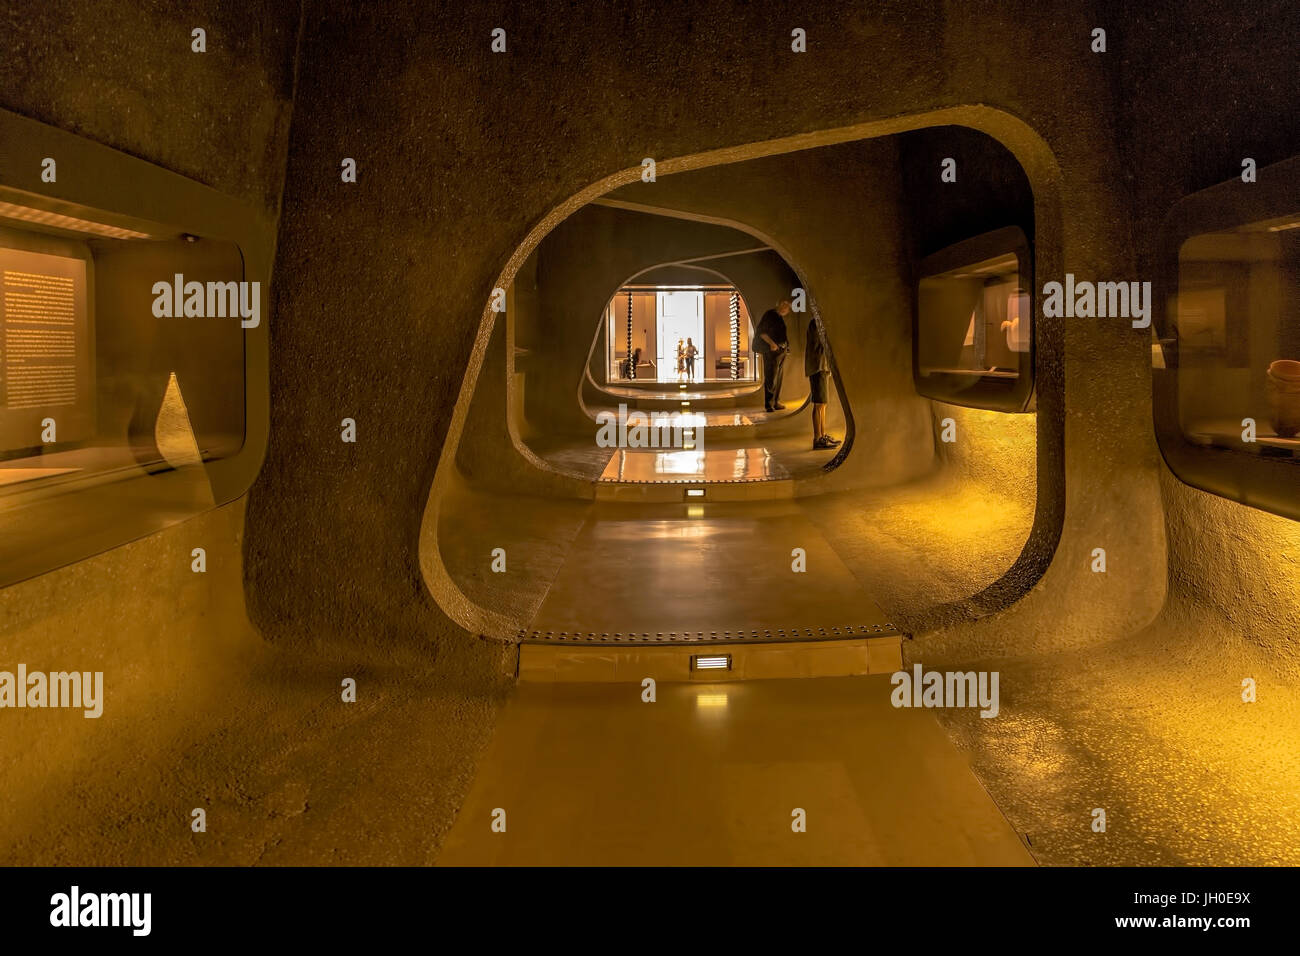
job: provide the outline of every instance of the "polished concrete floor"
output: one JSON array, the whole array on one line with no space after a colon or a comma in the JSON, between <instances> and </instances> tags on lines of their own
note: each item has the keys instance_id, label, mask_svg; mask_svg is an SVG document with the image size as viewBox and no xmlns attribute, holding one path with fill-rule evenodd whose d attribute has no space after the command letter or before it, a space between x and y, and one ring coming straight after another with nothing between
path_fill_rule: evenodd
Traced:
<instances>
[{"instance_id":1,"label":"polished concrete floor","mask_svg":"<svg viewBox=\"0 0 1300 956\"><path fill-rule=\"evenodd\" d=\"M1295 865L1300 862L1300 763L1290 742L1300 726L1300 692L1276 681L1249 707L1240 702L1241 675L1268 675L1275 664L1230 624L1166 616L1139 633L1115 633L1113 643L1085 653L963 662L963 667L1001 672L1001 713L986 721L969 711L858 711L830 688L882 681L882 677L753 681L730 685L660 684L657 704L640 704L638 684L522 686L507 710L439 862L950 862L976 858L959 811L931 826L949 782L963 778L945 762L966 762L1038 862L1047 865ZM1033 489L995 474L986 481L954 481L941 475L890 488L760 503L586 503L562 513L541 500L526 509L532 525L557 516L543 580L512 582L530 597L533 625L572 632L589 619L614 632L694 630L694 611L745 624L799 626L827 594L857 600L864 618L872 607L903 632L918 635L969 617L968 600L1007 572L1024 545L1033 520ZM789 811L805 799L788 791L804 772L835 798L827 803L843 845L819 844L811 812L807 843L785 843ZM888 846L879 803L916 801L924 827L897 822L897 834L914 838L913 847ZM899 746L881 770L882 727L906 743L921 725L944 732L933 746ZM488 497L456 503L460 514L510 514L509 503ZM728 567L695 567L690 557L694 537L727 553L707 557ZM791 807L748 806L739 791L775 794ZM789 573L789 548L807 547L809 576ZM826 747L786 737L786 725L827 736ZM507 810L507 834L490 831L491 810ZM863 738L862 747L836 736L837 718ZM1108 811L1108 831L1094 832L1091 813L1098 806ZM769 758L752 741L766 732L779 741ZM584 599L582 576L600 577ZM866 766L878 792L865 794ZM488 579L483 589L505 589L507 582ZM932 788L920 784L938 766ZM541 830L563 834L561 846Z\"/></svg>"},{"instance_id":2,"label":"polished concrete floor","mask_svg":"<svg viewBox=\"0 0 1300 956\"><path fill-rule=\"evenodd\" d=\"M790 473L767 446L729 449L685 449L661 450L639 449L615 449L599 479L603 482L682 482L703 483L737 481L752 481L790 478Z\"/></svg>"},{"instance_id":3,"label":"polished concrete floor","mask_svg":"<svg viewBox=\"0 0 1300 956\"><path fill-rule=\"evenodd\" d=\"M888 622L907 632L923 628L933 608L975 593L992 583L1016 560L1032 521L1032 502L929 479L873 494L850 493L768 501L623 503L513 497L460 489L445 501L434 542L454 583L477 605L511 614L519 630L646 632L763 627L783 628ZM509 554L509 574L491 573L490 550L499 546ZM794 548L804 548L807 572L792 571Z\"/></svg>"},{"instance_id":4,"label":"polished concrete floor","mask_svg":"<svg viewBox=\"0 0 1300 956\"><path fill-rule=\"evenodd\" d=\"M659 684L655 703L642 702L640 684L522 684L506 708L438 862L442 865L1034 865L1032 856L928 711L892 708L889 680L884 676L703 684ZM792 829L799 809L807 825L803 833ZM492 829L503 815L505 832Z\"/></svg>"},{"instance_id":5,"label":"polished concrete floor","mask_svg":"<svg viewBox=\"0 0 1300 956\"><path fill-rule=\"evenodd\" d=\"M780 481L812 475L826 467L836 455L836 449L814 449L806 383L788 383L783 395L784 409L770 413L762 408L762 394L753 384L734 386L729 383L697 383L683 389L670 384L643 382L630 386L626 383L602 386L585 408L592 421L590 432L556 433L545 421L529 430L528 445L532 452L558 470L573 477L605 483L714 482ZM621 403L629 414L638 413L659 430L658 440L672 439L672 448L626 447L601 447L596 440L601 425L608 420L619 421ZM836 395L828 413L829 433L843 441L846 430ZM648 429L642 440L650 441Z\"/></svg>"},{"instance_id":6,"label":"polished concrete floor","mask_svg":"<svg viewBox=\"0 0 1300 956\"><path fill-rule=\"evenodd\" d=\"M245 622L214 646L166 620L171 594L160 570L148 618L107 622L116 633L133 626L167 635L162 655L126 641L104 719L89 722L74 712L24 710L8 714L14 733L0 738L0 780L37 782L8 789L0 805L0 863L23 865L360 865L503 862L1017 862L1020 837L1041 865L1299 865L1300 861L1300 690L1271 676L1269 656L1228 620L1168 617L1096 651L970 663L1002 672L1001 712L995 721L964 711L893 710L886 677L659 685L656 704L641 703L639 685L521 685L499 711L496 697L448 690L443 675L423 672L425 652L381 666L366 649L339 661L274 647ZM939 481L868 494L830 495L794 503L869 596L896 623L922 620L933 604L971 593L1002 572L1022 543L1032 502ZM489 498L492 534L515 533L511 582L489 574L478 585L517 603L521 586L539 607L595 505ZM71 567L52 585L53 622L60 629L86 595L81 568ZM156 565L188 561L194 524L161 532L173 548ZM211 569L212 593L239 594L240 568ZM1241 703L1242 675L1261 678L1259 702ZM339 703L340 676L358 678L358 703ZM208 808L208 833L192 833L188 814L195 805ZM1108 809L1108 832L1092 831L1091 810ZM789 830L793 809L807 811L807 833ZM507 833L490 831L491 812L506 809ZM208 519L242 528L242 514L218 512ZM159 685L159 660L168 662L175 676ZM954 510L969 516L969 525L951 526Z\"/></svg>"},{"instance_id":7,"label":"polished concrete floor","mask_svg":"<svg viewBox=\"0 0 1300 956\"><path fill-rule=\"evenodd\" d=\"M641 703L641 683L519 684L479 765L478 775L439 860L443 864L770 864L1019 865L1034 861L930 712L890 707L888 678L877 676L660 684L655 704ZM783 628L811 627L812 634L847 624L888 624L873 596L873 578L846 564L829 538L841 522L790 499L757 503L589 504L577 533L564 532L563 561L546 585L520 582L526 594L546 590L531 625L533 635L584 630L631 635ZM452 509L456 514L506 515L506 505L466 497ZM540 500L525 510L532 525L559 505ZM916 493L928 505L952 492L945 486ZM790 830L793 809L807 812L807 833ZM492 831L493 811L505 810L506 833ZM803 548L806 572L792 571L794 548ZM913 579L915 602L933 582ZM1013 538L1020 528L1004 514L1005 529Z\"/></svg>"},{"instance_id":8,"label":"polished concrete floor","mask_svg":"<svg viewBox=\"0 0 1300 956\"><path fill-rule=\"evenodd\" d=\"M1025 865L1034 861L930 712L893 709L888 678L877 676L660 684L655 704L641 703L641 683L521 684L503 714L439 862L448 865L756 864ZM564 558L547 583L518 581L521 594L545 593L530 626L533 635L577 631L683 639L689 633L808 628L814 639L847 625L888 625L884 612L800 502L788 499L745 503L588 504L577 534L567 531L547 549L547 577L561 548ZM466 496L451 510L457 515L505 516L522 510ZM525 509L529 528L561 514L561 503L540 500ZM807 813L807 833L789 829L795 807ZM506 833L492 830L493 813L505 810ZM792 570L793 549L802 549L805 572ZM571 528L576 514L566 511L557 523Z\"/></svg>"},{"instance_id":9,"label":"polished concrete floor","mask_svg":"<svg viewBox=\"0 0 1300 956\"><path fill-rule=\"evenodd\" d=\"M600 391L618 398L650 398L679 399L730 398L752 401L757 393L758 404L762 404L761 381L736 382L724 381L690 382L671 379L665 381L639 379L635 380L623 380L596 386Z\"/></svg>"},{"instance_id":10,"label":"polished concrete floor","mask_svg":"<svg viewBox=\"0 0 1300 956\"><path fill-rule=\"evenodd\" d=\"M720 482L777 480L809 476L823 470L837 454L837 449L813 449L809 413L800 413L799 420L804 427L788 426L779 433L754 434L754 412L711 413L706 417L722 419L704 424L682 424L682 429L693 428L697 437L693 442L683 439L683 447L661 448L600 448L590 437L552 438L531 446L538 455L562 471L587 480L609 483L686 482ZM834 435L843 440L843 430Z\"/></svg>"},{"instance_id":11,"label":"polished concrete floor","mask_svg":"<svg viewBox=\"0 0 1300 956\"><path fill-rule=\"evenodd\" d=\"M530 628L535 631L649 632L732 631L760 628L816 628L884 623L883 613L795 502L789 500L694 506L676 503L630 505L602 503L592 506ZM795 549L802 549L803 571L795 571Z\"/></svg>"}]
</instances>

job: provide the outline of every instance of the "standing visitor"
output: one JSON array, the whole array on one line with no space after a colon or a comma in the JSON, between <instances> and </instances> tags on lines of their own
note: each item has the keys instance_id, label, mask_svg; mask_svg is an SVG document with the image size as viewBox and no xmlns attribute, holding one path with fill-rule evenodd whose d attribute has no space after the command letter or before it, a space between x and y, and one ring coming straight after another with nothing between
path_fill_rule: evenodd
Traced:
<instances>
[{"instance_id":1,"label":"standing visitor","mask_svg":"<svg viewBox=\"0 0 1300 956\"><path fill-rule=\"evenodd\" d=\"M826 433L826 415L829 389L830 371L818 320L815 315L810 318L807 331L804 365L805 373L809 377L814 439L813 446L814 450L833 448L842 443Z\"/></svg>"},{"instance_id":2,"label":"standing visitor","mask_svg":"<svg viewBox=\"0 0 1300 956\"><path fill-rule=\"evenodd\" d=\"M779 301L776 306L763 314L755 331L756 350L763 358L764 392L765 410L769 412L785 409L779 400L783 374L783 364L789 348L787 331L784 317L791 312L791 301L787 298Z\"/></svg>"}]
</instances>

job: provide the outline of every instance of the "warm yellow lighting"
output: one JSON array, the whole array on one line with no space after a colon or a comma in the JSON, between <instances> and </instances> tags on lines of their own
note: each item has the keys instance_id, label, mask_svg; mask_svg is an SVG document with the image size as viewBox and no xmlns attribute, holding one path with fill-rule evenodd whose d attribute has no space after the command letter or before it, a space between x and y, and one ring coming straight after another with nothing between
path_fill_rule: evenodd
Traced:
<instances>
[{"instance_id":1,"label":"warm yellow lighting","mask_svg":"<svg viewBox=\"0 0 1300 956\"><path fill-rule=\"evenodd\" d=\"M701 694L696 697L697 706L703 708L715 708L726 707L728 703L728 696L724 693L712 693L708 694Z\"/></svg>"},{"instance_id":2,"label":"warm yellow lighting","mask_svg":"<svg viewBox=\"0 0 1300 956\"><path fill-rule=\"evenodd\" d=\"M1189 243L1206 235L1223 236L1240 233L1280 232L1300 228L1300 219L1294 213L1286 215L1244 224L1220 233L1209 233L1193 238Z\"/></svg>"},{"instance_id":3,"label":"warm yellow lighting","mask_svg":"<svg viewBox=\"0 0 1300 956\"><path fill-rule=\"evenodd\" d=\"M685 495L689 498L700 498L705 496L705 489L701 488L688 488Z\"/></svg>"},{"instance_id":4,"label":"warm yellow lighting","mask_svg":"<svg viewBox=\"0 0 1300 956\"><path fill-rule=\"evenodd\" d=\"M697 505L690 505L687 510L687 516L690 518L700 518L704 516L704 507Z\"/></svg>"},{"instance_id":5,"label":"warm yellow lighting","mask_svg":"<svg viewBox=\"0 0 1300 956\"><path fill-rule=\"evenodd\" d=\"M146 239L151 238L148 234L92 221L0 201L0 217L110 238L125 239Z\"/></svg>"},{"instance_id":6,"label":"warm yellow lighting","mask_svg":"<svg viewBox=\"0 0 1300 956\"><path fill-rule=\"evenodd\" d=\"M203 461L193 430L190 417L175 372L172 372L155 423L155 442L165 461L173 468L202 465Z\"/></svg>"},{"instance_id":7,"label":"warm yellow lighting","mask_svg":"<svg viewBox=\"0 0 1300 956\"><path fill-rule=\"evenodd\" d=\"M731 670L731 655L723 655L707 656L703 655L691 655L691 666L693 670Z\"/></svg>"}]
</instances>

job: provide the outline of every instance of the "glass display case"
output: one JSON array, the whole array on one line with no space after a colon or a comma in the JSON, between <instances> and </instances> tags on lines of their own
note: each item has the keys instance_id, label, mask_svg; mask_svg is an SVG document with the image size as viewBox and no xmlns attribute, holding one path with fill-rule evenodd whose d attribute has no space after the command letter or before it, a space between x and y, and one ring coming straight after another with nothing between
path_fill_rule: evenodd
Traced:
<instances>
[{"instance_id":1,"label":"glass display case","mask_svg":"<svg viewBox=\"0 0 1300 956\"><path fill-rule=\"evenodd\" d=\"M0 587L154 532L245 493L261 465L268 425L267 312L272 223L243 204L170 172L34 121L0 112L0 168L11 178L0 184L0 530ZM61 169L79 169L68 187L40 182L41 155L58 155Z\"/></svg>"},{"instance_id":2,"label":"glass display case","mask_svg":"<svg viewBox=\"0 0 1300 956\"><path fill-rule=\"evenodd\" d=\"M957 244L926 258L921 265L916 298L913 343L913 370L916 389L921 395L953 404L1010 412L1024 412L1032 406L1034 340L1031 256L1028 241L1019 227L1008 227Z\"/></svg>"},{"instance_id":3,"label":"glass display case","mask_svg":"<svg viewBox=\"0 0 1300 956\"><path fill-rule=\"evenodd\" d=\"M1232 181L1184 199L1171 214L1163 235L1157 338L1152 347L1156 428L1160 446L1172 470L1186 483L1289 517L1300 518L1300 190L1300 158L1259 170L1257 182Z\"/></svg>"}]
</instances>

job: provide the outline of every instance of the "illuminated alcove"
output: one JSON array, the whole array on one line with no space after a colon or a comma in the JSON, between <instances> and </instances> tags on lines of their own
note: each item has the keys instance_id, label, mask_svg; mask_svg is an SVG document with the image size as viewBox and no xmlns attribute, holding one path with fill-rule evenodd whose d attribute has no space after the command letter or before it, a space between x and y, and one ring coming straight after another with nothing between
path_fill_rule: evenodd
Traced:
<instances>
[{"instance_id":1,"label":"illuminated alcove","mask_svg":"<svg viewBox=\"0 0 1300 956\"><path fill-rule=\"evenodd\" d=\"M246 492L260 468L268 431L267 310L273 226L250 207L173 173L33 120L0 111L0 270L3 274L0 415L0 517L6 529L0 552L0 586L34 576L146 535L231 500ZM47 181L41 176L51 155L81 174Z\"/></svg>"},{"instance_id":2,"label":"illuminated alcove","mask_svg":"<svg viewBox=\"0 0 1300 956\"><path fill-rule=\"evenodd\" d=\"M658 383L755 382L758 369L752 346L751 313L740 290L724 280L686 274L674 277L650 274L624 284L609 300L599 332L598 351L605 356L604 373L596 385L620 385L650 380ZM684 353L688 347L696 350L689 357Z\"/></svg>"},{"instance_id":3,"label":"illuminated alcove","mask_svg":"<svg viewBox=\"0 0 1300 956\"><path fill-rule=\"evenodd\" d=\"M1024 236L1025 259L1040 269L1044 229L1051 235L1052 207L1029 183L1051 165L1038 139L1000 114L975 109L858 128L856 135L837 130L795 142L761 144L717 156L659 162L656 184L640 182L634 170L622 172L574 198L537 229L512 258L499 287L508 290L506 315L486 310L474 361L439 466L423 525L421 560L428 584L446 611L476 632L514 639L521 637L532 609L526 596L495 594L492 581L482 570L453 569L457 562L484 563L470 543L494 537L463 522L472 509L464 495L493 489L520 502L515 515L563 500L576 521L585 503L601 497L593 480L578 478L538 454L534 436L517 426L528 401L516 389L512 361L533 362L531 343L513 340L512 315L533 291L528 277L541 246L576 215L620 211L723 227L751 236L751 243L771 249L790 265L826 325L826 341L832 344L835 387L845 399L845 414L856 422L855 453L770 493L802 501L858 491L878 497L891 487L918 481L940 469L1001 483L1008 494L1019 494L1024 507L1011 524L1006 556L979 594L963 599L984 613L1013 602L1048 565L1059 532L1064 483L1060 481L1059 330L1027 315L1034 360L1026 366L1019 415L989 405L964 409L919 395L913 379L912 338L915 320L916 263L943 250L1002 226L1016 226ZM728 196L717 173L743 184L748 167L809 161L813 175L844 167L856 143L893 152L895 195L925 206L924 196L936 188L940 147L952 152L954 139L969 147L973 163L963 168L976 178L982 161L997 166L996 184L981 198L950 203L946 213L924 221L910 215L881 229L890 233L897 251L856 262L799 253L815 230L838 236L841 229L864 229L847 208L843 219L815 221L818 210L803 207L796 188L784 222L770 210L782 205L767 192L757 216L749 214L734 185ZM630 272L605 283L588 312L598 321L584 326L586 365L575 390L571 376L556 391L564 400L548 404L564 417L557 430L590 434L591 418L583 403L607 375L606 344L598 341L610 299ZM871 397L881 364L873 365L872 343L826 303L847 301L839 277L861 274L863 262L892 277L888 296L864 296L868 309L894 340L888 354L889 400ZM945 448L938 437L943 422L956 420L971 438L959 449ZM983 129L933 126L979 115ZM919 183L917 169L933 168L936 187ZM554 542L559 555L572 543L572 534ZM872 446L864 453L863 408ZM461 523L439 530L439 516ZM446 556L437 542L458 542ZM908 162L898 162L899 150L907 150ZM745 494L729 495L727 500L747 501ZM705 490L705 500L724 500Z\"/></svg>"},{"instance_id":4,"label":"illuminated alcove","mask_svg":"<svg viewBox=\"0 0 1300 956\"><path fill-rule=\"evenodd\" d=\"M1157 440L1170 470L1187 484L1285 517L1300 520L1300 206L1294 185L1300 173L1300 156L1258 170L1259 181L1247 183L1237 178L1184 198L1170 213L1163 227L1152 346L1153 392Z\"/></svg>"}]
</instances>

